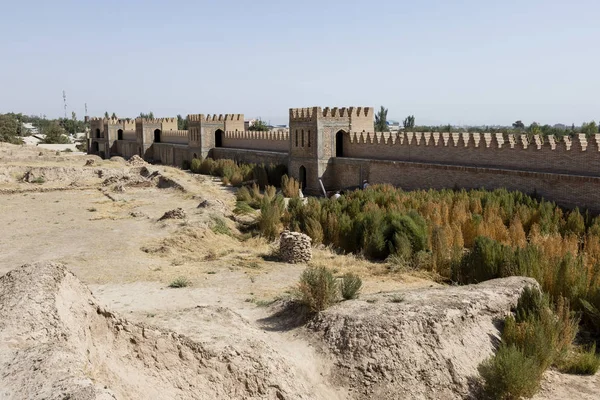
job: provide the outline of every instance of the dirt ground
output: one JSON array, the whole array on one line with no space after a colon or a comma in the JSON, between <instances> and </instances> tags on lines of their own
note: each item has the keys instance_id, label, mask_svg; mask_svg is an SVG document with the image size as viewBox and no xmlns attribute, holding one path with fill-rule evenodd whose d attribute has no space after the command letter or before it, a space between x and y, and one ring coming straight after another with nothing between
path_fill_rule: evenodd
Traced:
<instances>
[{"instance_id":1,"label":"dirt ground","mask_svg":"<svg viewBox=\"0 0 600 400\"><path fill-rule=\"evenodd\" d=\"M292 265L269 260L273 245L259 238L240 240L231 211L235 205L234 191L210 177L190 174L175 168L156 166L148 168L158 176L141 178L140 166L128 166L123 159L101 160L96 157L61 154L30 148L0 144L0 276L25 263L49 261L62 263L90 288L101 303L132 321L173 330L200 342L208 342L215 348L224 347L230 342L267 343L320 399L345 399L353 396L334 376L335 360L301 329L272 330L265 328L263 321L273 314L270 303L289 297L305 265ZM317 248L313 254L313 263L332 267L339 274L349 271L358 272L364 280L363 296L385 292L440 287L427 275L395 270L388 265L369 262L354 256L339 255L326 248ZM572 377L550 372L538 399L578 398L593 399L600 391L598 377ZM158 221L164 213L177 208L184 209L185 218ZM177 277L184 277L192 283L189 287L174 289L167 286ZM215 224L224 224L232 234L212 231ZM197 207L205 199L211 200L207 207ZM84 166L87 159L94 159L93 165Z\"/></svg>"}]
</instances>

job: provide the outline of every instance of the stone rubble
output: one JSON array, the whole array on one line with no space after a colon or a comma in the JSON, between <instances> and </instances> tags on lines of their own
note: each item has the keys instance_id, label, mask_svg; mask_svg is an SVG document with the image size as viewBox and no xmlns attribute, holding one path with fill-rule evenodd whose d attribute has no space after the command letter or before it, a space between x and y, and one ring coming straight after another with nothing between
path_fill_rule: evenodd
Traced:
<instances>
[{"instance_id":1,"label":"stone rubble","mask_svg":"<svg viewBox=\"0 0 600 400\"><path fill-rule=\"evenodd\" d=\"M311 238L304 234L297 232L293 232L286 230L280 234L280 242L279 246L280 256L282 260L288 263L305 263L310 261L312 257L312 251Z\"/></svg>"}]
</instances>

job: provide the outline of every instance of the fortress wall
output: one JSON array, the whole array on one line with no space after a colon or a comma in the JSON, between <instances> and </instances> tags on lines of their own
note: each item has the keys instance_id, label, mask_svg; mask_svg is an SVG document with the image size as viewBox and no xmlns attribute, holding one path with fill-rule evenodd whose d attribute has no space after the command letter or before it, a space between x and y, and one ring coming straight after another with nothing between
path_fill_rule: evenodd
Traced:
<instances>
[{"instance_id":1,"label":"fortress wall","mask_svg":"<svg viewBox=\"0 0 600 400\"><path fill-rule=\"evenodd\" d=\"M183 144L187 145L189 139L187 130L171 130L169 131L162 131L160 137L161 135L161 142L165 143L178 144Z\"/></svg>"},{"instance_id":2,"label":"fortress wall","mask_svg":"<svg viewBox=\"0 0 600 400\"><path fill-rule=\"evenodd\" d=\"M468 189L484 188L490 190L500 188L520 191L530 194L536 191L540 196L566 207L586 207L595 212L600 212L600 177L557 174L475 167L392 161L377 161L361 159L337 158L328 167L324 178L329 184L328 189L356 186L364 179L368 179L370 183L390 183L405 190L428 189L445 189L457 187Z\"/></svg>"},{"instance_id":3,"label":"fortress wall","mask_svg":"<svg viewBox=\"0 0 600 400\"><path fill-rule=\"evenodd\" d=\"M231 159L239 162L260 164L262 163L267 164L279 164L288 165L288 156L287 152L262 151L258 150L236 149L219 147L221 148L213 148L210 153L210 156L215 159Z\"/></svg>"},{"instance_id":4,"label":"fortress wall","mask_svg":"<svg viewBox=\"0 0 600 400\"><path fill-rule=\"evenodd\" d=\"M123 140L130 140L134 141L137 140L136 132L134 128L133 130L124 130L123 135Z\"/></svg>"},{"instance_id":5,"label":"fortress wall","mask_svg":"<svg viewBox=\"0 0 600 400\"><path fill-rule=\"evenodd\" d=\"M153 157L154 161L159 162L164 165L171 165L177 167L182 167L184 160L191 161L191 159L188 146L184 145L180 145L168 143L155 143L152 145L153 151Z\"/></svg>"},{"instance_id":6,"label":"fortress wall","mask_svg":"<svg viewBox=\"0 0 600 400\"><path fill-rule=\"evenodd\" d=\"M226 131L223 136L223 147L228 148L232 148L258 150L268 151L287 152L289 149L289 133L284 131Z\"/></svg>"},{"instance_id":7,"label":"fortress wall","mask_svg":"<svg viewBox=\"0 0 600 400\"><path fill-rule=\"evenodd\" d=\"M116 140L117 153L121 156L127 159L136 154L138 154L138 145L137 141L133 140Z\"/></svg>"},{"instance_id":8,"label":"fortress wall","mask_svg":"<svg viewBox=\"0 0 600 400\"><path fill-rule=\"evenodd\" d=\"M344 135L344 157L406 161L488 167L596 176L600 176L600 135L586 139L584 135L572 138L566 137L560 140L549 137L545 141L540 137L535 137L529 142L525 136L517 137L513 135L468 133L421 133L401 132L396 135L388 132L367 133L363 132Z\"/></svg>"}]
</instances>

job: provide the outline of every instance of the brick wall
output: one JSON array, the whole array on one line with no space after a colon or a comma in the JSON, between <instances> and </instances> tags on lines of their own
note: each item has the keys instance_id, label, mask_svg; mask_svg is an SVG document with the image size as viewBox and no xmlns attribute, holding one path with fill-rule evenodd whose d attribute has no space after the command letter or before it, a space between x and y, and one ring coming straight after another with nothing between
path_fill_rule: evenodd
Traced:
<instances>
[{"instance_id":1,"label":"brick wall","mask_svg":"<svg viewBox=\"0 0 600 400\"><path fill-rule=\"evenodd\" d=\"M287 132L281 131L228 131L223 134L223 147L228 148L233 148L259 150L269 151L286 152L289 150L289 136Z\"/></svg>"},{"instance_id":2,"label":"brick wall","mask_svg":"<svg viewBox=\"0 0 600 400\"><path fill-rule=\"evenodd\" d=\"M288 154L285 152L281 152L259 151L242 149L224 148L213 148L210 155L215 159L230 159L245 163L254 163L258 164L262 163L267 164L279 164L288 165Z\"/></svg>"}]
</instances>

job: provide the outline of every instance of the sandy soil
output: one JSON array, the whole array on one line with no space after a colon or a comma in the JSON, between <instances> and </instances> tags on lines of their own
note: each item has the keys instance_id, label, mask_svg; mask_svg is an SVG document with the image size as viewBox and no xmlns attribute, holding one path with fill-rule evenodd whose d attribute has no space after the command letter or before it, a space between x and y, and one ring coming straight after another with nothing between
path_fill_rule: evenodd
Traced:
<instances>
[{"instance_id":1,"label":"sandy soil","mask_svg":"<svg viewBox=\"0 0 600 400\"><path fill-rule=\"evenodd\" d=\"M269 303L289 296L304 266L268 261L272 245L260 239L239 240L231 212L235 202L233 192L210 177L194 175L170 167L148 166L151 172L156 170L160 177L146 183L140 176L140 167L128 167L120 160L110 161L88 156L71 156L35 149L0 144L0 249L0 275L26 263L42 261L54 261L62 263L90 288L101 303L126 316L131 321L171 329L216 348L236 340L257 343L268 343L297 377L301 375L320 398L347 398L352 396L334 375L335 363L331 356L302 329L269 330L260 322L274 313ZM368 262L353 256L340 256L326 249L315 249L313 263L333 267L339 275L349 270L360 273L364 281L364 295L440 286L425 275L390 271L388 265ZM600 392L598 378L573 377L551 372L538 398L596 398L591 394ZM186 219L157 221L165 212L180 207L185 211ZM181 276L191 280L191 287L178 289L167 288L170 281ZM233 235L214 233L211 229L217 219L224 220ZM44 175L44 183L23 182L28 171L32 173L30 182ZM208 208L197 208L204 198L213 200ZM94 159L94 165L83 167L87 159Z\"/></svg>"}]
</instances>

